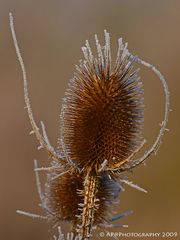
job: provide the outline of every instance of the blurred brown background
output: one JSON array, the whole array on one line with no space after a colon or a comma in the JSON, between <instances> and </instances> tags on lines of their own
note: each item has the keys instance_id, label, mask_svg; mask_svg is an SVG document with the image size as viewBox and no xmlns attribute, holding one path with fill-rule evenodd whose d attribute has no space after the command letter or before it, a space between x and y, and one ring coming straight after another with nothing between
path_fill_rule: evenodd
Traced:
<instances>
[{"instance_id":1,"label":"blurred brown background","mask_svg":"<svg viewBox=\"0 0 180 240\"><path fill-rule=\"evenodd\" d=\"M39 165L48 166L49 162L47 154L42 150L37 152L37 142L34 136L29 136L30 126L24 106L22 77L12 42L8 22L8 12L12 11L15 18L16 31L26 65L28 74L30 95L34 113L37 121L43 120L47 127L49 136L53 145L57 146L56 142L59 132L59 116L63 94L68 81L73 76L74 66L82 56L81 47L87 38L94 45L94 33L98 34L101 41L103 40L103 30L107 29L111 34L113 53L117 47L117 38L121 37L129 43L129 50L134 53L157 66L167 79L171 94L171 107L173 111L170 115L169 125L170 132L165 134L161 148L157 155L152 157L147 161L147 165L138 167L133 173L129 175L132 180L148 190L149 194L144 194L128 187L121 197L119 213L129 209L134 209L134 214L118 222L130 225L128 229L115 229L115 231L136 232L171 232L178 231L180 226L180 176L179 172L180 166L179 157L180 143L180 109L178 104L180 99L180 70L179 66L180 52L180 0L125 0L71 0L42 0L36 1L24 0L0 0L0 132L0 154L1 158L0 173L0 239L7 240L15 240L50 239L47 223L39 220L34 220L16 214L16 209L23 209L31 212L42 213L38 206L39 201L35 185L35 179L33 169L33 159L39 159ZM147 147L152 143L158 131L160 122L163 116L163 94L161 85L151 72L142 68L141 74L145 87L145 101L146 105L145 120L145 136L148 141ZM64 232L68 227L62 224ZM180 239L180 230L179 235L176 239Z\"/></svg>"}]
</instances>

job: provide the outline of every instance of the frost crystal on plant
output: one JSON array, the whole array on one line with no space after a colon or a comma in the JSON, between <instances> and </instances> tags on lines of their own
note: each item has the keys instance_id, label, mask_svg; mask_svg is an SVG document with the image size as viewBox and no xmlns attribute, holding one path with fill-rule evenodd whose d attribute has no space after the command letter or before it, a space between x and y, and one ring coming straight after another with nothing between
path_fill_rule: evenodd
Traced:
<instances>
[{"instance_id":1,"label":"frost crystal on plant","mask_svg":"<svg viewBox=\"0 0 180 240\"><path fill-rule=\"evenodd\" d=\"M12 15L10 13L10 25L15 48L20 65L22 70L24 83L24 94L27 111L32 128L31 133L34 133L40 145L38 149L42 148L46 149L52 159L51 166L43 168L37 166L37 161L35 161L35 168L37 187L40 198L41 206L45 213L45 216L40 216L36 214L32 214L22 211L17 212L35 218L39 218L51 220L55 225L59 226L62 221L67 221L71 223L71 232L65 237L62 233L59 227L59 237L53 237L57 240L76 240L80 239L85 240L92 238L93 230L98 227L113 226L112 222L128 214L128 213L123 214L113 217L114 205L118 204L119 200L119 194L123 189L122 184L126 184L143 192L147 191L121 176L121 172L134 168L147 159L151 154L156 152L166 128L169 111L169 91L165 80L162 74L152 65L129 53L127 46L120 37L118 41L117 55L114 66L112 63L109 32L105 31L105 46L100 45L97 35L95 35L95 41L97 50L97 54L93 53L88 41L82 49L84 57L76 67L76 71L65 92L61 111L60 134L58 150L55 150L51 145L43 122L41 122L42 130L42 135L34 119L28 95L26 71L24 64L18 45L14 28ZM144 108L143 86L139 76L139 70L133 68L134 61L151 69L158 77L163 85L165 96L165 112L164 119L161 125L160 131L153 145L138 159L134 159L135 155L143 146L145 142L143 138ZM47 172L47 179L43 192L42 190L39 175L40 170Z\"/></svg>"}]
</instances>

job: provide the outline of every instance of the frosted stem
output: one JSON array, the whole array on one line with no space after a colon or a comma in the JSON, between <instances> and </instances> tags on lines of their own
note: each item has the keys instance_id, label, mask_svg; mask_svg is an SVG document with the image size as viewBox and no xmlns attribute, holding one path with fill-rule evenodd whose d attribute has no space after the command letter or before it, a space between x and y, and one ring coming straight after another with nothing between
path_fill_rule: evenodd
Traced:
<instances>
[{"instance_id":1,"label":"frosted stem","mask_svg":"<svg viewBox=\"0 0 180 240\"><path fill-rule=\"evenodd\" d=\"M45 219L46 221L47 217L46 216L42 216L37 214L30 213L25 211L19 210L15 211L19 214L24 215L31 218L36 219Z\"/></svg>"},{"instance_id":2,"label":"frosted stem","mask_svg":"<svg viewBox=\"0 0 180 240\"><path fill-rule=\"evenodd\" d=\"M9 13L9 19L11 32L14 45L16 52L17 57L22 71L24 86L24 97L27 110L30 122L32 127L32 131L31 132L35 133L37 139L42 147L46 149L47 151L54 159L61 160L57 154L54 150L52 146L46 140L48 139L46 134L45 133L46 138L45 138L41 135L34 119L33 114L31 107L30 101L28 93L28 87L26 70L25 66L20 50L16 36L14 25L14 23L12 13Z\"/></svg>"}]
</instances>

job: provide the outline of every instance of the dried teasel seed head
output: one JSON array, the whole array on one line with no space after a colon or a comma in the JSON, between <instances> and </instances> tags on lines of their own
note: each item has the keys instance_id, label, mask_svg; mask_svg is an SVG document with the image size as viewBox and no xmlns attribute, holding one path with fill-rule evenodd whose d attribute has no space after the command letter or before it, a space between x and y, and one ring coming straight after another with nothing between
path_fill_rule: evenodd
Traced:
<instances>
[{"instance_id":1,"label":"dried teasel seed head","mask_svg":"<svg viewBox=\"0 0 180 240\"><path fill-rule=\"evenodd\" d=\"M17 212L30 217L53 220L59 223L60 220L67 220L73 222L73 235L69 238L76 240L80 235L80 239L90 239L93 227L105 223L109 223L107 218L109 205L114 204L119 195L120 188L117 183L118 177L113 170L123 171L131 169L137 166L147 159L151 154L156 152L166 129L169 113L169 90L164 76L151 64L139 58L135 58L127 51L127 44L123 44L120 38L115 66L111 67L111 61L110 40L109 35L105 30L105 47L100 46L97 36L95 36L98 55L97 58L93 56L88 41L82 49L84 54L85 60L80 63L74 76L70 83L66 92L61 113L61 134L59 151L57 151L51 146L43 123L41 123L42 127L42 135L35 121L33 115L28 94L26 71L16 37L12 15L10 12L9 16L11 32L16 52L23 75L24 87L24 94L26 106L33 132L39 142L41 147L45 148L54 161L49 168L38 168L36 160L35 162L36 178L37 188L43 210L47 213L47 217L22 211ZM133 156L142 146L142 133L144 112L143 99L143 91L142 84L139 80L137 71L132 71L133 60L138 63L152 70L160 80L164 89L165 99L165 111L164 116L159 133L152 146L138 159L131 161ZM45 196L42 191L38 173L40 169L50 171L45 188ZM137 189L146 191L131 182L121 178L121 182L126 183ZM59 230L59 238L63 238L61 233ZM116 220L120 216L116 216L112 221ZM53 165L56 161L57 166Z\"/></svg>"},{"instance_id":2,"label":"dried teasel seed head","mask_svg":"<svg viewBox=\"0 0 180 240\"><path fill-rule=\"evenodd\" d=\"M76 232L78 224L81 224L81 220L85 203L84 202L85 197L86 193L84 187L86 177L83 173L79 174L76 170L66 172L66 173L56 178L54 176L54 171L48 175L45 191L46 205L50 211L50 212L54 214L54 221L57 222L63 221L63 220L71 222L73 228ZM102 172L97 175L96 182L96 189L95 193L93 197L94 201L94 210L93 218L94 218L92 222L94 226L106 223L112 218L112 205L118 202L119 195L121 188L119 184L111 178L109 176L106 172ZM59 170L56 170L57 177L59 173ZM52 218L52 215L49 216Z\"/></svg>"},{"instance_id":3,"label":"dried teasel seed head","mask_svg":"<svg viewBox=\"0 0 180 240\"><path fill-rule=\"evenodd\" d=\"M78 194L78 190L79 191L83 189L83 180L82 175L78 174L75 170L71 172L66 172L62 176L57 177L54 177L54 172L49 174L47 180L45 191L46 199L48 208L54 213L57 220L63 220L72 221L76 219L75 215L79 215L78 204L83 201L83 197ZM56 170L56 174L58 175L62 171Z\"/></svg>"},{"instance_id":4,"label":"dried teasel seed head","mask_svg":"<svg viewBox=\"0 0 180 240\"><path fill-rule=\"evenodd\" d=\"M73 78L70 82L65 94L61 115L61 138L63 152L68 160L81 168L92 166L99 170L101 164L107 159L107 167L113 169L123 162L140 146L142 139L142 133L144 116L143 93L143 87L138 76L138 70L132 71L133 58L131 58L127 49L127 45L123 45L122 40L119 40L119 48L117 54L117 58L113 68L111 62L110 40L109 35L105 30L105 47L101 46L96 35L96 41L98 56L97 58L93 56L88 41L82 49L84 54L85 60L81 61L80 65L76 67L76 71Z\"/></svg>"}]
</instances>

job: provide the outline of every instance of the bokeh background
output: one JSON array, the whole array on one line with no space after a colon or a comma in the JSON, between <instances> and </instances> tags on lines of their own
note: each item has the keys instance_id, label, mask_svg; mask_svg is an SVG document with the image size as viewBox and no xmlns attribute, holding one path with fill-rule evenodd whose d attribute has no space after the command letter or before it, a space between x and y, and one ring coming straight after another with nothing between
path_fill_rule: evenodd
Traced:
<instances>
[{"instance_id":1,"label":"bokeh background","mask_svg":"<svg viewBox=\"0 0 180 240\"><path fill-rule=\"evenodd\" d=\"M82 56L81 48L87 38L94 45L94 33L98 34L101 41L103 41L103 30L106 29L111 33L112 47L114 54L117 47L117 40L119 36L129 43L129 50L157 66L167 79L171 94L171 105L172 111L168 125L170 132L165 134L161 148L157 155L150 158L145 166L140 166L128 175L132 180L148 190L148 195L126 187L126 191L122 193L118 211L122 212L130 209L134 209L134 214L118 221L118 223L129 224L129 229L112 229L113 231L132 232L179 232L177 239L180 239L180 174L180 153L180 110L179 105L180 97L180 70L179 66L180 52L180 0L125 0L71 0L41 0L37 1L27 0L0 0L0 148L0 239L7 240L24 240L41 239L46 240L50 239L49 225L45 222L38 220L34 220L16 214L16 208L42 214L41 210L38 206L39 200L35 185L35 179L33 169L33 159L38 159L40 166L48 166L49 162L48 155L42 150L37 152L37 142L34 136L29 136L30 126L24 106L22 77L13 46L8 23L8 11L12 12L15 18L16 30L28 73L30 96L35 117L38 123L42 119L46 125L52 145L57 146L57 140L59 133L59 117L61 106L61 100L69 79L73 77L74 66ZM159 124L163 118L164 100L161 85L157 78L149 71L142 67L141 74L145 90L145 136L148 141L144 149L148 148L159 131ZM63 232L68 229L66 224L62 224Z\"/></svg>"}]
</instances>

